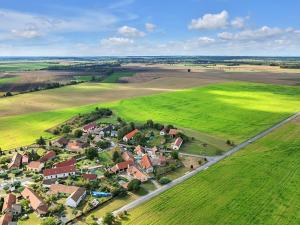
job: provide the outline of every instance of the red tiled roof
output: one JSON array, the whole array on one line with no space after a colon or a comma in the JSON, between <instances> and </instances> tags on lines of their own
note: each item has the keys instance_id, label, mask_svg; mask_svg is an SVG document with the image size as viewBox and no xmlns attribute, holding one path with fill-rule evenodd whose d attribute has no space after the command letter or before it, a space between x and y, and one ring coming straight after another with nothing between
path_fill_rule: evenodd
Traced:
<instances>
[{"instance_id":1,"label":"red tiled roof","mask_svg":"<svg viewBox=\"0 0 300 225\"><path fill-rule=\"evenodd\" d=\"M126 135L124 136L129 140L135 136L139 131L138 129L135 129Z\"/></svg>"},{"instance_id":2,"label":"red tiled roof","mask_svg":"<svg viewBox=\"0 0 300 225\"><path fill-rule=\"evenodd\" d=\"M96 123L92 123L85 125L83 128L83 130L88 131L90 129L94 129L96 127Z\"/></svg>"},{"instance_id":3,"label":"red tiled roof","mask_svg":"<svg viewBox=\"0 0 300 225\"><path fill-rule=\"evenodd\" d=\"M176 135L178 132L178 130L176 129L170 129L169 131L169 135Z\"/></svg>"},{"instance_id":4,"label":"red tiled roof","mask_svg":"<svg viewBox=\"0 0 300 225\"><path fill-rule=\"evenodd\" d=\"M42 163L43 162L37 161L33 161L28 164L28 168L33 169L39 169Z\"/></svg>"},{"instance_id":5,"label":"red tiled roof","mask_svg":"<svg viewBox=\"0 0 300 225\"><path fill-rule=\"evenodd\" d=\"M122 153L122 157L124 161L133 160L134 160L134 158L132 154L130 152L126 151Z\"/></svg>"},{"instance_id":6,"label":"red tiled roof","mask_svg":"<svg viewBox=\"0 0 300 225\"><path fill-rule=\"evenodd\" d=\"M0 225L9 225L9 224L12 220L13 218L12 214L9 212L7 213L5 213L0 219Z\"/></svg>"},{"instance_id":7,"label":"red tiled roof","mask_svg":"<svg viewBox=\"0 0 300 225\"><path fill-rule=\"evenodd\" d=\"M52 150L50 151L48 151L44 156L39 159L40 162L45 162L52 159L56 156L56 153Z\"/></svg>"},{"instance_id":8,"label":"red tiled roof","mask_svg":"<svg viewBox=\"0 0 300 225\"><path fill-rule=\"evenodd\" d=\"M46 169L43 171L43 175L45 176L58 175L56 174L68 173L75 172L76 170L75 166L73 165L69 166L61 167L56 168Z\"/></svg>"},{"instance_id":9,"label":"red tiled roof","mask_svg":"<svg viewBox=\"0 0 300 225\"><path fill-rule=\"evenodd\" d=\"M2 211L3 212L7 209L11 209L12 205L16 203L16 196L14 194L10 193L4 198L4 201Z\"/></svg>"},{"instance_id":10,"label":"red tiled roof","mask_svg":"<svg viewBox=\"0 0 300 225\"><path fill-rule=\"evenodd\" d=\"M174 145L180 147L183 141L181 137L179 137L175 140Z\"/></svg>"},{"instance_id":11,"label":"red tiled roof","mask_svg":"<svg viewBox=\"0 0 300 225\"><path fill-rule=\"evenodd\" d=\"M55 167L62 167L74 165L76 164L76 159L73 157L69 159L62 162L60 162L55 164Z\"/></svg>"},{"instance_id":12,"label":"red tiled roof","mask_svg":"<svg viewBox=\"0 0 300 225\"><path fill-rule=\"evenodd\" d=\"M147 180L148 178L148 176L141 172L139 169L134 166L130 166L127 171L128 171L128 173L136 179L143 181L143 180Z\"/></svg>"},{"instance_id":13,"label":"red tiled roof","mask_svg":"<svg viewBox=\"0 0 300 225\"><path fill-rule=\"evenodd\" d=\"M9 169L12 168L19 168L21 164L22 156L21 154L17 153L13 156L13 157L11 162L8 167Z\"/></svg>"},{"instance_id":14,"label":"red tiled roof","mask_svg":"<svg viewBox=\"0 0 300 225\"><path fill-rule=\"evenodd\" d=\"M61 145L65 145L68 144L69 140L64 137L60 137L62 138L59 138L56 142Z\"/></svg>"},{"instance_id":15,"label":"red tiled roof","mask_svg":"<svg viewBox=\"0 0 300 225\"><path fill-rule=\"evenodd\" d=\"M31 206L35 211L36 209L39 214L43 214L47 213L48 209L48 207L38 195L31 189L27 187L25 187L25 188L21 193L22 197L29 200Z\"/></svg>"},{"instance_id":16,"label":"red tiled roof","mask_svg":"<svg viewBox=\"0 0 300 225\"><path fill-rule=\"evenodd\" d=\"M97 175L95 174L82 174L82 177L87 180L96 180L97 179Z\"/></svg>"},{"instance_id":17,"label":"red tiled roof","mask_svg":"<svg viewBox=\"0 0 300 225\"><path fill-rule=\"evenodd\" d=\"M59 184L51 184L50 188L50 192L54 194L58 193L62 193L71 194L76 191L79 187L74 186L70 186Z\"/></svg>"},{"instance_id":18,"label":"red tiled roof","mask_svg":"<svg viewBox=\"0 0 300 225\"><path fill-rule=\"evenodd\" d=\"M146 154L142 157L141 162L141 166L145 169L151 168L152 166L151 160L150 159L148 155Z\"/></svg>"},{"instance_id":19,"label":"red tiled roof","mask_svg":"<svg viewBox=\"0 0 300 225\"><path fill-rule=\"evenodd\" d=\"M112 170L110 171L114 172L118 172L119 170L123 170L128 168L128 166L133 165L134 162L132 160L128 160L128 161L118 163L110 169Z\"/></svg>"}]
</instances>

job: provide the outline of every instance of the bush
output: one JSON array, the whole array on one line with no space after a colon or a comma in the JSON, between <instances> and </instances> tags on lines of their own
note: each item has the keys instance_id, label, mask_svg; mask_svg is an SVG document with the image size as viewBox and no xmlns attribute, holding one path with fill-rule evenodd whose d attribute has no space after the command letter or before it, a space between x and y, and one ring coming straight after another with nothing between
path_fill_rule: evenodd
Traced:
<instances>
[{"instance_id":1,"label":"bush","mask_svg":"<svg viewBox=\"0 0 300 225\"><path fill-rule=\"evenodd\" d=\"M159 179L159 183L163 185L164 185L171 182L171 180L170 179L166 177L163 177Z\"/></svg>"},{"instance_id":2,"label":"bush","mask_svg":"<svg viewBox=\"0 0 300 225\"><path fill-rule=\"evenodd\" d=\"M74 131L74 135L76 138L80 138L81 137L83 133L82 130L78 129Z\"/></svg>"},{"instance_id":3,"label":"bush","mask_svg":"<svg viewBox=\"0 0 300 225\"><path fill-rule=\"evenodd\" d=\"M133 180L129 182L128 186L128 190L131 191L137 191L139 190L141 185L141 181L137 179L133 179Z\"/></svg>"},{"instance_id":4,"label":"bush","mask_svg":"<svg viewBox=\"0 0 300 225\"><path fill-rule=\"evenodd\" d=\"M96 148L92 147L91 147L87 149L86 148L85 153L88 159L92 160L96 157L98 156L98 152Z\"/></svg>"}]
</instances>

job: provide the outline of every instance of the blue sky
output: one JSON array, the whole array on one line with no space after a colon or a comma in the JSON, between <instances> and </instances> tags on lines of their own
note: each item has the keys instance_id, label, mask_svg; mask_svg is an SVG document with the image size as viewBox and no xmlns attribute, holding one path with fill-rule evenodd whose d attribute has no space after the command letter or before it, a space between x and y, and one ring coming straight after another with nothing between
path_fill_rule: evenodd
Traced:
<instances>
[{"instance_id":1,"label":"blue sky","mask_svg":"<svg viewBox=\"0 0 300 225\"><path fill-rule=\"evenodd\" d=\"M51 0L12 0L6 1L0 0L0 56L73 56L130 55L227 55L300 56L300 30L299 17L300 1L294 0L276 1L272 0L186 0L182 1L168 0Z\"/></svg>"}]
</instances>

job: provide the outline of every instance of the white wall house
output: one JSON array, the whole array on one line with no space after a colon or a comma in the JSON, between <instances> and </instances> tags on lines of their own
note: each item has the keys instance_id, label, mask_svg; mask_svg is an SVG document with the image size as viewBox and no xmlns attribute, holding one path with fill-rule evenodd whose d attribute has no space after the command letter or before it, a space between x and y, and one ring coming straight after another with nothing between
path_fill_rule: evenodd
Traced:
<instances>
[{"instance_id":1,"label":"white wall house","mask_svg":"<svg viewBox=\"0 0 300 225\"><path fill-rule=\"evenodd\" d=\"M79 188L67 198L66 203L69 207L76 208L80 203L86 196L86 190L83 188Z\"/></svg>"},{"instance_id":2,"label":"white wall house","mask_svg":"<svg viewBox=\"0 0 300 225\"><path fill-rule=\"evenodd\" d=\"M43 175L45 180L49 179L58 178L62 178L67 177L71 175L75 175L76 173L76 169L74 165L69 166L60 167L56 168L46 169L43 171Z\"/></svg>"}]
</instances>

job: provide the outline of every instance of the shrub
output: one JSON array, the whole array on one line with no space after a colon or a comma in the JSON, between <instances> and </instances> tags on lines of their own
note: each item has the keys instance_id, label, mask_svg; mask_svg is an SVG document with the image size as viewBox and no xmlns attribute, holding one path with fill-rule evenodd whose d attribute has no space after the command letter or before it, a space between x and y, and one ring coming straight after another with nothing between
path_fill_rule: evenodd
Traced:
<instances>
[{"instance_id":1,"label":"shrub","mask_svg":"<svg viewBox=\"0 0 300 225\"><path fill-rule=\"evenodd\" d=\"M163 185L164 185L171 182L171 180L170 179L166 177L163 177L159 179L159 183Z\"/></svg>"}]
</instances>

